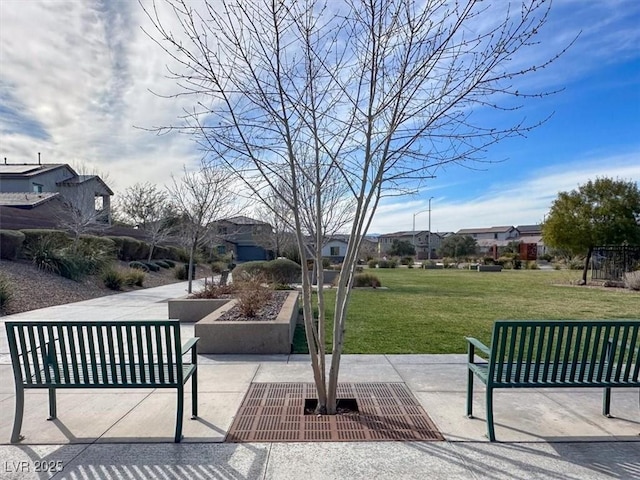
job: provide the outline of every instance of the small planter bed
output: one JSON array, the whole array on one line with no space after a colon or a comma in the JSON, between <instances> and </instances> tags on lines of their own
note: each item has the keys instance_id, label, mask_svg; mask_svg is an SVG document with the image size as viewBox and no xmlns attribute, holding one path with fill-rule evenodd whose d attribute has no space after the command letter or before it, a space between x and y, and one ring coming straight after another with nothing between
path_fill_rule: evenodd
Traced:
<instances>
[{"instance_id":1,"label":"small planter bed","mask_svg":"<svg viewBox=\"0 0 640 480\"><path fill-rule=\"evenodd\" d=\"M168 310L170 319L178 319L182 322L189 323L197 322L228 303L231 299L209 299L187 298L181 298L179 299L173 299L168 301Z\"/></svg>"},{"instance_id":2,"label":"small planter bed","mask_svg":"<svg viewBox=\"0 0 640 480\"><path fill-rule=\"evenodd\" d=\"M200 337L198 345L198 353L207 354L290 354L293 335L298 315L298 292L274 292L272 300L252 318L248 318L241 315L234 299L219 309L207 315L195 324L195 336Z\"/></svg>"}]
</instances>

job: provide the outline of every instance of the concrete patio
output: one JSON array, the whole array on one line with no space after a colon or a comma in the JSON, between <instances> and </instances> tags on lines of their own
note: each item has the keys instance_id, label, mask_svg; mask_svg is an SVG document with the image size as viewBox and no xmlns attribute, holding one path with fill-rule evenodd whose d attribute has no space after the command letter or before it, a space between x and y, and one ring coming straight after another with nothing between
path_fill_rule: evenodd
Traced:
<instances>
[{"instance_id":1,"label":"concrete patio","mask_svg":"<svg viewBox=\"0 0 640 480\"><path fill-rule=\"evenodd\" d=\"M58 419L47 422L48 408L47 391L27 390L22 434L27 438L17 446L8 444L13 421L15 392L4 323L0 334L0 478L164 478L282 479L419 478L640 478L640 412L637 389L612 391L612 419L601 416L601 390L546 389L497 391L494 399L497 443L487 442L483 389L478 385L474 405L475 419L465 418L466 360L465 355L347 355L342 359L341 382L404 382L446 438L445 442L255 443L225 444L224 439L251 382L312 382L312 376L307 355L242 356L228 355L199 355L199 419L190 421L188 407L185 411L183 444L172 444L175 416L175 391L145 390L60 390L58 394ZM185 295L185 282L3 317L2 322L9 319L167 319L167 299ZM183 341L193 335L193 324L182 325Z\"/></svg>"}]
</instances>

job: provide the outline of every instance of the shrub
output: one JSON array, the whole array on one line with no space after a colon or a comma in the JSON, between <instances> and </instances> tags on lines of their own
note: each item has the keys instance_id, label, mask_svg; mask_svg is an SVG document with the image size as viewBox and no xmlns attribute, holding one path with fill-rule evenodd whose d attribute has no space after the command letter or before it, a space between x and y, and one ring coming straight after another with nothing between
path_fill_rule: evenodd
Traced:
<instances>
[{"instance_id":1,"label":"shrub","mask_svg":"<svg viewBox=\"0 0 640 480\"><path fill-rule=\"evenodd\" d=\"M136 269L146 273L147 271L148 273L149 269L146 264L143 263L138 261L132 261L127 265L132 269Z\"/></svg>"},{"instance_id":2,"label":"shrub","mask_svg":"<svg viewBox=\"0 0 640 480\"><path fill-rule=\"evenodd\" d=\"M179 265L174 268L174 274L175 278L182 281L187 280L188 280L187 269L188 269L187 265Z\"/></svg>"},{"instance_id":3,"label":"shrub","mask_svg":"<svg viewBox=\"0 0 640 480\"><path fill-rule=\"evenodd\" d=\"M177 265L176 264L173 260L169 259L163 259L163 262L167 264L170 267L168 268L173 268Z\"/></svg>"},{"instance_id":4,"label":"shrub","mask_svg":"<svg viewBox=\"0 0 640 480\"><path fill-rule=\"evenodd\" d=\"M582 259L571 259L568 264L568 268L571 270L583 270L584 268L584 260Z\"/></svg>"},{"instance_id":5,"label":"shrub","mask_svg":"<svg viewBox=\"0 0 640 480\"><path fill-rule=\"evenodd\" d=\"M553 258L551 254L547 253L539 256L539 260L544 261L551 262L551 261Z\"/></svg>"},{"instance_id":6,"label":"shrub","mask_svg":"<svg viewBox=\"0 0 640 480\"><path fill-rule=\"evenodd\" d=\"M331 262L330 259L326 258L322 258L322 267L323 269L327 269L331 266ZM294 261L293 263L295 263Z\"/></svg>"},{"instance_id":7,"label":"shrub","mask_svg":"<svg viewBox=\"0 0 640 480\"><path fill-rule=\"evenodd\" d=\"M526 269L529 270L535 270L539 269L539 267L536 261L527 261L526 265Z\"/></svg>"},{"instance_id":8,"label":"shrub","mask_svg":"<svg viewBox=\"0 0 640 480\"><path fill-rule=\"evenodd\" d=\"M140 269L130 268L123 273L123 283L128 286L137 286L142 287L146 276L144 271L141 271Z\"/></svg>"},{"instance_id":9,"label":"shrub","mask_svg":"<svg viewBox=\"0 0 640 480\"><path fill-rule=\"evenodd\" d=\"M0 273L0 313L4 313L7 309L10 304L13 297L13 292L11 283L4 275Z\"/></svg>"},{"instance_id":10,"label":"shrub","mask_svg":"<svg viewBox=\"0 0 640 480\"><path fill-rule=\"evenodd\" d=\"M20 231L0 229L0 258L11 260L16 260L26 236Z\"/></svg>"},{"instance_id":11,"label":"shrub","mask_svg":"<svg viewBox=\"0 0 640 480\"><path fill-rule=\"evenodd\" d=\"M359 274L355 275L353 285L355 287L368 287L377 288L381 286L381 283L377 276L369 273Z\"/></svg>"},{"instance_id":12,"label":"shrub","mask_svg":"<svg viewBox=\"0 0 640 480\"><path fill-rule=\"evenodd\" d=\"M243 277L240 281L234 281L235 292L236 290L237 306L245 317L255 317L261 308L265 306L272 296L273 292L270 288L264 286L267 279L259 274Z\"/></svg>"},{"instance_id":13,"label":"shrub","mask_svg":"<svg viewBox=\"0 0 640 480\"><path fill-rule=\"evenodd\" d=\"M25 235L23 246L25 250L29 248L34 244L37 243L43 239L45 239L57 248L60 248L71 244L71 239L67 233L61 230L45 229L23 229L19 231Z\"/></svg>"},{"instance_id":14,"label":"shrub","mask_svg":"<svg viewBox=\"0 0 640 480\"><path fill-rule=\"evenodd\" d=\"M138 260L146 257L142 256L143 250L143 242L134 238L125 236L114 236L109 238L115 243L117 255L120 260L127 261ZM148 250L147 255L148 257Z\"/></svg>"},{"instance_id":15,"label":"shrub","mask_svg":"<svg viewBox=\"0 0 640 480\"><path fill-rule=\"evenodd\" d=\"M376 259L372 259L368 261L367 264L369 268L376 268L378 264L378 260Z\"/></svg>"},{"instance_id":16,"label":"shrub","mask_svg":"<svg viewBox=\"0 0 640 480\"><path fill-rule=\"evenodd\" d=\"M160 270L160 266L153 262L145 261L140 261L140 263L144 264L148 269L149 271L153 272L157 272Z\"/></svg>"},{"instance_id":17,"label":"shrub","mask_svg":"<svg viewBox=\"0 0 640 480\"><path fill-rule=\"evenodd\" d=\"M234 278L241 280L246 277L248 278L252 276L259 275L264 275L265 271L265 266L264 268L265 261L251 261L240 264L234 270Z\"/></svg>"},{"instance_id":18,"label":"shrub","mask_svg":"<svg viewBox=\"0 0 640 480\"><path fill-rule=\"evenodd\" d=\"M640 271L629 272L625 273L624 278L624 284L626 288L633 290L640 290Z\"/></svg>"},{"instance_id":19,"label":"shrub","mask_svg":"<svg viewBox=\"0 0 640 480\"><path fill-rule=\"evenodd\" d=\"M405 256L401 258L400 263L403 265L413 265L414 261L413 257L409 256Z\"/></svg>"},{"instance_id":20,"label":"shrub","mask_svg":"<svg viewBox=\"0 0 640 480\"><path fill-rule=\"evenodd\" d=\"M397 261L394 259L390 260L379 260L378 263L378 268L396 268L397 266Z\"/></svg>"},{"instance_id":21,"label":"shrub","mask_svg":"<svg viewBox=\"0 0 640 480\"><path fill-rule=\"evenodd\" d=\"M227 262L221 261L213 261L211 264L211 269L213 273L219 274L223 272L224 271L229 269L229 266Z\"/></svg>"},{"instance_id":22,"label":"shrub","mask_svg":"<svg viewBox=\"0 0 640 480\"><path fill-rule=\"evenodd\" d=\"M87 274L95 274L100 272L113 262L115 258L115 243L110 239L104 237L90 236L82 236L74 248L69 251L74 256L76 256L78 261L83 264L83 268Z\"/></svg>"},{"instance_id":23,"label":"shrub","mask_svg":"<svg viewBox=\"0 0 640 480\"><path fill-rule=\"evenodd\" d=\"M125 278L123 274L119 271L114 268L108 268L101 273L101 278L105 286L110 289L115 291L121 290L122 286L125 282Z\"/></svg>"},{"instance_id":24,"label":"shrub","mask_svg":"<svg viewBox=\"0 0 640 480\"><path fill-rule=\"evenodd\" d=\"M191 298L210 299L227 298L234 294L235 290L235 287L231 285L227 285L207 284L204 289L191 295L190 299Z\"/></svg>"},{"instance_id":25,"label":"shrub","mask_svg":"<svg viewBox=\"0 0 640 480\"><path fill-rule=\"evenodd\" d=\"M170 265L166 262L162 260L155 260L154 263L161 268L167 269L170 268Z\"/></svg>"},{"instance_id":26,"label":"shrub","mask_svg":"<svg viewBox=\"0 0 640 480\"><path fill-rule=\"evenodd\" d=\"M288 284L297 282L300 277L302 269L300 264L298 264L291 260L282 258L270 261L264 264L269 283L280 284Z\"/></svg>"}]
</instances>

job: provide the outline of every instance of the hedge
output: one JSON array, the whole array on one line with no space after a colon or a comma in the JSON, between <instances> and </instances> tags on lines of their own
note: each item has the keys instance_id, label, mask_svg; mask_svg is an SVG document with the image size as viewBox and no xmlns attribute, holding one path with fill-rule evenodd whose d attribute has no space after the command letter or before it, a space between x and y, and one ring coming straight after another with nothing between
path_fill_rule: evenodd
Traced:
<instances>
[{"instance_id":1,"label":"hedge","mask_svg":"<svg viewBox=\"0 0 640 480\"><path fill-rule=\"evenodd\" d=\"M11 260L16 260L26 236L20 231L0 229L0 258Z\"/></svg>"}]
</instances>

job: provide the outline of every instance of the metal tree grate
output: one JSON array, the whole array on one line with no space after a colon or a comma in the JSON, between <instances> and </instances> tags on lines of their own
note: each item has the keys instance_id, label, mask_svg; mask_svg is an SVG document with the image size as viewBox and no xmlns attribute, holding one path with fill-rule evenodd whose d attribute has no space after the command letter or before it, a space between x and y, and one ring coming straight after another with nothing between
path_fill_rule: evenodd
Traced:
<instances>
[{"instance_id":1,"label":"metal tree grate","mask_svg":"<svg viewBox=\"0 0 640 480\"><path fill-rule=\"evenodd\" d=\"M355 398L359 412L321 416L304 414L305 400L317 398L314 383L252 383L237 414L226 438L226 442L235 443L247 442L354 441L440 441L445 440L432 421L405 385L401 383L346 383L338 385L338 398Z\"/></svg>"}]
</instances>

